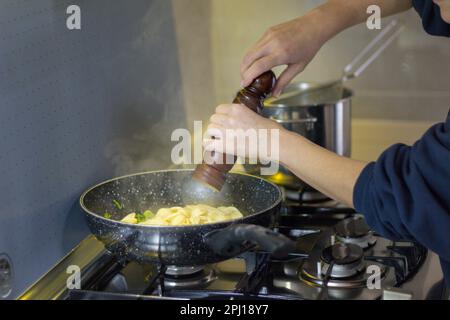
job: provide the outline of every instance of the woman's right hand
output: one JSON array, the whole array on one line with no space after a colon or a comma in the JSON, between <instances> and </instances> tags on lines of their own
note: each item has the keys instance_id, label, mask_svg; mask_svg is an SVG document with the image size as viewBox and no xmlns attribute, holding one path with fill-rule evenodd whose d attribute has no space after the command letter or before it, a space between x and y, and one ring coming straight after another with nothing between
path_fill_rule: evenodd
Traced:
<instances>
[{"instance_id":1,"label":"woman's right hand","mask_svg":"<svg viewBox=\"0 0 450 320\"><path fill-rule=\"evenodd\" d=\"M302 72L323 45L328 39L329 30L323 30L323 18L316 9L306 15L285 23L270 28L256 44L248 50L243 60L241 67L242 86L246 87L259 75L279 65L287 65L286 69L282 72L278 79L277 84L272 93L275 96L279 96L286 85L290 83L295 76Z\"/></svg>"},{"instance_id":2,"label":"woman's right hand","mask_svg":"<svg viewBox=\"0 0 450 320\"><path fill-rule=\"evenodd\" d=\"M327 41L343 30L349 27L365 21L368 17L366 10L369 5L373 4L373 0L328 0L326 3L314 9L305 15L288 22L270 28L256 44L248 50L241 65L242 86L246 87L259 75L277 66L283 65L287 66L278 79L277 84L272 93L275 96L279 96L286 85L290 83L294 77L303 71L323 45ZM412 7L411 0L377 0L376 2L382 9L384 17L404 11Z\"/></svg>"}]
</instances>

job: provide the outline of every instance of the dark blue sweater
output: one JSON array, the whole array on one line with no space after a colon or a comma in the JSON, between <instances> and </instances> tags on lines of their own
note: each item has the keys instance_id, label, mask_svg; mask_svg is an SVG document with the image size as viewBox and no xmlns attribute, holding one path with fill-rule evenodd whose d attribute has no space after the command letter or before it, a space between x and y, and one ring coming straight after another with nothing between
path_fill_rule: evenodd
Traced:
<instances>
[{"instance_id":1,"label":"dark blue sweater","mask_svg":"<svg viewBox=\"0 0 450 320\"><path fill-rule=\"evenodd\" d=\"M376 162L368 165L363 171L357 181L354 192L354 204L356 209L364 214L368 223L374 231L388 238L395 240L406 240L419 242L439 255L446 280L446 284L450 289L450 111L446 122L438 124L429 129L422 138L411 147L400 144L395 145L386 150ZM450 36L450 25L444 22L440 15L439 8L430 0L415 0L414 4L422 18L424 27L429 34Z\"/></svg>"},{"instance_id":2,"label":"dark blue sweater","mask_svg":"<svg viewBox=\"0 0 450 320\"><path fill-rule=\"evenodd\" d=\"M418 242L440 255L447 285L450 288L450 113L446 123L441 123L428 130L422 138L411 147L400 144L395 145L386 150L376 162L368 165L363 171L356 184L354 192L354 204L356 209L364 214L368 223L374 231L392 240L406 240Z\"/></svg>"},{"instance_id":3,"label":"dark blue sweater","mask_svg":"<svg viewBox=\"0 0 450 320\"><path fill-rule=\"evenodd\" d=\"M429 34L433 35L450 37L450 25L441 18L440 9L437 5L434 4L432 0L413 0L414 7L421 17L422 19L422 23L424 28Z\"/></svg>"}]
</instances>

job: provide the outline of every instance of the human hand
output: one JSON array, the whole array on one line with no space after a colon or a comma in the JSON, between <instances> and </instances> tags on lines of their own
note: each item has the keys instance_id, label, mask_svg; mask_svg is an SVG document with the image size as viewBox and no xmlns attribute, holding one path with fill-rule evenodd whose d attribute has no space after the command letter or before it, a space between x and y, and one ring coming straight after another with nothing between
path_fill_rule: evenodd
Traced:
<instances>
[{"instance_id":1,"label":"human hand","mask_svg":"<svg viewBox=\"0 0 450 320\"><path fill-rule=\"evenodd\" d=\"M282 24L270 28L256 44L248 50L241 65L242 86L246 87L259 75L279 65L288 65L279 77L276 86L273 91L274 96L279 96L286 85L290 83L294 77L304 70L328 38L326 37L320 26L321 22L314 11L304 16Z\"/></svg>"},{"instance_id":2,"label":"human hand","mask_svg":"<svg viewBox=\"0 0 450 320\"><path fill-rule=\"evenodd\" d=\"M217 107L216 112L210 119L210 123L207 129L206 136L204 143L205 150L209 152L215 151L220 153L233 155L254 160L259 158L262 162L279 161L279 141L280 133L285 129L275 121L262 117L245 106L240 104L225 104Z\"/></svg>"}]
</instances>

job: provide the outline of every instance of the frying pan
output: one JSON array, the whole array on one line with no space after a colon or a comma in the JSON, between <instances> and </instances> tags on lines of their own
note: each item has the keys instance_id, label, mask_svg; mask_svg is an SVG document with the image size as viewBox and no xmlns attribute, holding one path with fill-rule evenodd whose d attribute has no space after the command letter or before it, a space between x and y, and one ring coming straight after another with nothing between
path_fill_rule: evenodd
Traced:
<instances>
[{"instance_id":1,"label":"frying pan","mask_svg":"<svg viewBox=\"0 0 450 320\"><path fill-rule=\"evenodd\" d=\"M225 186L220 193L215 191L193 185L191 179L193 170L168 170L144 173L122 177L104 182L89 189L81 196L80 201L91 232L104 243L106 248L120 259L145 263L155 263L172 266L198 266L218 262L237 256L256 244L263 250L281 258L294 249L294 242L286 237L267 228L272 226L280 209L282 197L280 189L275 185L261 178L245 174L229 173ZM160 208L200 203L215 206L235 206L244 214L243 218L225 222L187 226L149 226L128 224L119 221L127 214L133 212L142 212L149 209L155 212ZM104 218L104 212L111 213L111 218ZM192 202L185 204L186 193ZM122 208L118 209L113 203L120 203Z\"/></svg>"}]
</instances>

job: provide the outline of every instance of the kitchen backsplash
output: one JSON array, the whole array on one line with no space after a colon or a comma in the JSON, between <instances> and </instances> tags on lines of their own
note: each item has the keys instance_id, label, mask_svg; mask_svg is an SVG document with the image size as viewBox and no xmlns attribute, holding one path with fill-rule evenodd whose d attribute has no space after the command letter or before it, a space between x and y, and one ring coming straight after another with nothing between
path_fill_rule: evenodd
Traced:
<instances>
[{"instance_id":1,"label":"kitchen backsplash","mask_svg":"<svg viewBox=\"0 0 450 320\"><path fill-rule=\"evenodd\" d=\"M82 239L89 234L78 202L79 196L89 186L115 176L140 171L163 169L171 165L170 156L171 147L170 136L172 130L185 125L175 33L171 5L168 0L135 0L131 1L89 0L72 1L62 0L41 0L31 1L1 0L0 5L0 174L0 253L7 254L12 260L14 276L10 298L15 297L47 271ZM74 3L81 7L81 30L68 30L66 26L66 8Z\"/></svg>"}]
</instances>

